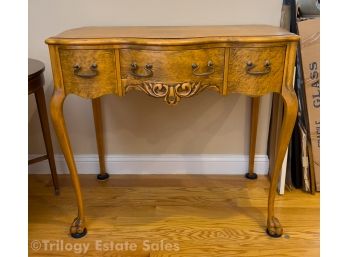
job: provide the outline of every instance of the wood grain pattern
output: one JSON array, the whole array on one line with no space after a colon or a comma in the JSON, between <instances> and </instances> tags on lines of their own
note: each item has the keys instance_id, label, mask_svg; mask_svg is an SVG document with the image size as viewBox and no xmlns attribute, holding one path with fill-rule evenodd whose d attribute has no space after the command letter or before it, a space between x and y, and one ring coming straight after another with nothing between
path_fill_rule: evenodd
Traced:
<instances>
[{"instance_id":1,"label":"wood grain pattern","mask_svg":"<svg viewBox=\"0 0 348 257\"><path fill-rule=\"evenodd\" d=\"M280 47L277 46L273 47L241 47L231 48L230 53L230 58L228 86L227 92L236 92L251 95L263 95L272 92L280 92L284 70L284 65L286 49L286 46ZM248 61L251 61L255 66L255 71L259 72L264 70L264 65L266 61L269 61L271 66L269 73L262 75L251 75L246 72L246 66Z\"/></svg>"},{"instance_id":2,"label":"wood grain pattern","mask_svg":"<svg viewBox=\"0 0 348 257\"><path fill-rule=\"evenodd\" d=\"M54 197L50 189L51 183L49 175L29 175L29 256L55 257L82 256L68 251L48 251L31 249L30 244L33 240L62 240L66 243L90 243L92 248L83 256L112 256L191 257L201 256L218 257L233 256L256 257L296 257L300 256L313 257L319 256L320 232L320 194L312 195L296 190L276 199L279 215L285 225L285 235L277 240L265 236L265 220L267 213L267 192L270 185L266 176L259 176L258 180L247 180L241 176L159 175L130 175L112 176L107 184L98 182L93 175L81 175L81 183L88 208L87 213L90 228L87 237L78 240L71 238L68 229L69 221L74 212L74 191L68 175L60 175L61 193L60 197ZM145 239L155 242L162 240L179 244L180 250L176 252L164 251L144 251L140 250L133 252L97 251L94 246L96 240L123 242L127 240L141 245Z\"/></svg>"},{"instance_id":3,"label":"wood grain pattern","mask_svg":"<svg viewBox=\"0 0 348 257\"><path fill-rule=\"evenodd\" d=\"M96 98L106 94L116 93L117 82L116 81L116 73L114 51L113 49L83 50L59 49L63 79L66 94L72 93L85 98ZM74 65L78 64L81 68L81 72L89 72L90 67L92 64L96 64L98 73L95 77L85 78L80 77L74 74Z\"/></svg>"},{"instance_id":4,"label":"wood grain pattern","mask_svg":"<svg viewBox=\"0 0 348 257\"><path fill-rule=\"evenodd\" d=\"M213 81L219 84L222 84L224 67L224 56L225 48L217 48L215 49L202 49L178 51L158 51L142 50L124 49L120 50L121 70L121 78L122 80L137 81L165 81L168 83L174 83L199 80L204 79ZM140 79L132 75L131 70L131 63L136 63L139 67L139 74L144 73L143 70L146 64L152 64L153 76L149 78ZM204 73L207 69L207 65L210 60L214 66L214 71L212 74L205 76L197 76L192 73L192 64L196 63L199 67L198 73Z\"/></svg>"},{"instance_id":5,"label":"wood grain pattern","mask_svg":"<svg viewBox=\"0 0 348 257\"><path fill-rule=\"evenodd\" d=\"M144 50L124 49L120 50L121 70L121 74L122 84L126 93L133 89L142 91L151 96L163 98L168 104L175 104L179 102L182 97L191 97L206 88L213 88L218 91L222 91L224 75L224 58L225 48L217 48L215 49L202 49L178 51L156 51ZM136 63L139 68L135 72L140 75L147 74L146 65L151 65L153 74L151 77L140 78L132 74L131 65ZM209 71L213 73L205 76L194 75L192 65L194 64L198 66L197 71L198 75ZM213 65L213 71L207 66L210 61Z\"/></svg>"}]
</instances>

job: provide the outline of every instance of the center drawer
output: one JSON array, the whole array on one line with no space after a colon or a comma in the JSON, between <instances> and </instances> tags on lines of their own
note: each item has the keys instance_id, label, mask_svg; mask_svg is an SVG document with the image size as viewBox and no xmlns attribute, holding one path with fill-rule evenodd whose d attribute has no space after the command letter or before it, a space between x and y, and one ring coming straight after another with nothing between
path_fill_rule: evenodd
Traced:
<instances>
[{"instance_id":1,"label":"center drawer","mask_svg":"<svg viewBox=\"0 0 348 257\"><path fill-rule=\"evenodd\" d=\"M160 51L150 50L122 49L120 52L121 76L123 86L141 83L144 81L156 82L160 82L168 84L197 81L203 81L207 83L215 84L222 87L224 68L224 48L215 48L213 49L185 50L175 51Z\"/></svg>"}]
</instances>

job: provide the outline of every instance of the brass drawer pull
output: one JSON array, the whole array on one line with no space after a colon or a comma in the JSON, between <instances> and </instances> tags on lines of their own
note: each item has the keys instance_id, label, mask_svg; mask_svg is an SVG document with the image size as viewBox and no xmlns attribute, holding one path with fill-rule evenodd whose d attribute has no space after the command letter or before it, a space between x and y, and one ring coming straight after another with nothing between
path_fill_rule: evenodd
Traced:
<instances>
[{"instance_id":1,"label":"brass drawer pull","mask_svg":"<svg viewBox=\"0 0 348 257\"><path fill-rule=\"evenodd\" d=\"M264 70L262 71L251 71L257 66L250 61L247 62L246 68L246 72L251 75L263 75L269 73L271 70L271 65L269 61L270 60L266 60L264 66Z\"/></svg>"},{"instance_id":2,"label":"brass drawer pull","mask_svg":"<svg viewBox=\"0 0 348 257\"><path fill-rule=\"evenodd\" d=\"M198 69L199 69L199 65L198 65L195 63L192 64L192 73L196 76L206 76L211 74L215 72L214 65L212 61L208 61L207 65L208 69L207 67L207 72L201 73L197 73Z\"/></svg>"},{"instance_id":3,"label":"brass drawer pull","mask_svg":"<svg viewBox=\"0 0 348 257\"><path fill-rule=\"evenodd\" d=\"M136 77L145 78L152 77L153 75L153 73L152 68L153 68L152 64L146 64L145 68L144 66L145 73L143 74L141 74L137 73L138 67L139 66L135 63L132 63L131 66L131 74Z\"/></svg>"},{"instance_id":4,"label":"brass drawer pull","mask_svg":"<svg viewBox=\"0 0 348 257\"><path fill-rule=\"evenodd\" d=\"M93 63L90 67L90 71L86 72L81 72L81 66L78 64L76 64L73 66L74 72L75 75L84 78L90 78L94 77L98 75L97 64Z\"/></svg>"}]
</instances>

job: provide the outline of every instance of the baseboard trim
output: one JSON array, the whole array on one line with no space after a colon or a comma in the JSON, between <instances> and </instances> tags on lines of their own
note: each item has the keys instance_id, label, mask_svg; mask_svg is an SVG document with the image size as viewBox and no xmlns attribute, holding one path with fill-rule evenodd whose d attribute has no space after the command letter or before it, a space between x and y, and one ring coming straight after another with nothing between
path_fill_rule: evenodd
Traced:
<instances>
[{"instance_id":1,"label":"baseboard trim","mask_svg":"<svg viewBox=\"0 0 348 257\"><path fill-rule=\"evenodd\" d=\"M108 155L105 157L107 172L110 174L213 174L236 175L244 174L248 169L248 165L249 155L244 155L212 154L190 155L164 154L160 155ZM98 155L75 155L75 161L80 174L95 174L99 173ZM255 155L255 172L261 175L267 175L269 168L269 161L267 155ZM43 161L29 166L29 174L49 174L50 172L48 161ZM58 174L67 174L68 170L63 155L55 155L57 170ZM29 155L29 158L34 158L39 155Z\"/></svg>"}]
</instances>

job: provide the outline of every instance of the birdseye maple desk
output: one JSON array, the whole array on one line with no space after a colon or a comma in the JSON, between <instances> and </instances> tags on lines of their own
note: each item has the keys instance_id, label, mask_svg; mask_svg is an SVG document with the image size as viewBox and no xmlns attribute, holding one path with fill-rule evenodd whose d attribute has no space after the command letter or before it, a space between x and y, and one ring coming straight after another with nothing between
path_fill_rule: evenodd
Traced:
<instances>
[{"instance_id":1,"label":"birdseye maple desk","mask_svg":"<svg viewBox=\"0 0 348 257\"><path fill-rule=\"evenodd\" d=\"M252 97L251 132L249 171L246 176L252 180L257 175L253 172L258 105L260 96L270 93L278 93L284 101L284 115L276 149L276 159L271 168L272 176L268 201L267 233L273 237L280 237L283 232L282 226L274 214L274 203L281 166L292 132L297 112L297 98L292 86L298 36L278 27L259 25L247 26L208 26L174 27L86 27L69 30L46 40L49 48L54 81L54 91L50 106L53 123L59 142L70 172L77 200L78 214L70 228L71 235L76 238L83 237L87 232L84 207L79 179L63 115L63 104L68 93L92 100L100 167L98 178L102 180L108 178L105 168L103 138L101 118L100 97L109 94L124 96L131 90L138 90L150 96L164 100L168 105L174 105L207 89L211 89L223 96L232 93L239 93Z\"/></svg>"}]
</instances>

